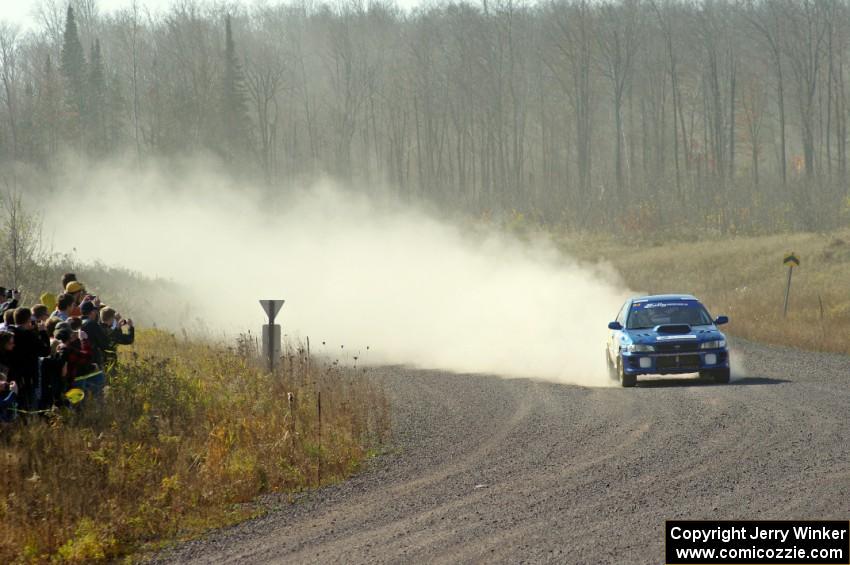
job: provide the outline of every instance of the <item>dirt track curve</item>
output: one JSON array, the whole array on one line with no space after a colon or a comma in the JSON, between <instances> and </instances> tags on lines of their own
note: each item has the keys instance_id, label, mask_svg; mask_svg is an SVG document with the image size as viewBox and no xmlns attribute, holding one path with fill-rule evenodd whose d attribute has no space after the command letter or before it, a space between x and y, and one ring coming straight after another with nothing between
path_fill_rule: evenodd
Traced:
<instances>
[{"instance_id":1,"label":"dirt track curve","mask_svg":"<svg viewBox=\"0 0 850 565\"><path fill-rule=\"evenodd\" d=\"M736 349L744 356L747 375L724 387L688 377L640 382L637 389L590 389L560 384L394 368L375 371L390 393L395 413L394 449L352 480L302 497L296 504L281 503L270 515L180 546L157 558L162 561L209 563L518 562L594 563L663 563L663 520L671 518L774 518L849 519L850 508L850 358L737 342Z\"/></svg>"}]
</instances>

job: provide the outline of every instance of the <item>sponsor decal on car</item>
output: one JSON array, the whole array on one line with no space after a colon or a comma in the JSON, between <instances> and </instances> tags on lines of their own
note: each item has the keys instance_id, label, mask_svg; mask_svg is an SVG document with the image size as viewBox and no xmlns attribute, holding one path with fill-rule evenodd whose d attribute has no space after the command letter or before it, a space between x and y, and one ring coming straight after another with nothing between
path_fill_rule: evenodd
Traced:
<instances>
[{"instance_id":1,"label":"sponsor decal on car","mask_svg":"<svg viewBox=\"0 0 850 565\"><path fill-rule=\"evenodd\" d=\"M671 335L657 336L656 341L676 340L682 340L697 339L697 335L692 335Z\"/></svg>"},{"instance_id":2,"label":"sponsor decal on car","mask_svg":"<svg viewBox=\"0 0 850 565\"><path fill-rule=\"evenodd\" d=\"M689 302L655 302L647 303L642 307L647 309L652 308L675 307L688 307L693 306L697 303L694 301Z\"/></svg>"}]
</instances>

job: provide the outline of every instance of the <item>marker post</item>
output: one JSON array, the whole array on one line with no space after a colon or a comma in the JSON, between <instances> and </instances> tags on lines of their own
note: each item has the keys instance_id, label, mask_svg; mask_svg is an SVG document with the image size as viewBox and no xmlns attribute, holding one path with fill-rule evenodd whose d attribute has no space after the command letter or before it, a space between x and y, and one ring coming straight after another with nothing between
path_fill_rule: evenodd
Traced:
<instances>
[{"instance_id":1,"label":"marker post","mask_svg":"<svg viewBox=\"0 0 850 565\"><path fill-rule=\"evenodd\" d=\"M787 317L787 313L789 301L792 277L794 267L798 267L800 265L800 261L793 251L785 256L782 263L788 267L788 274L784 302L783 313L783 317Z\"/></svg>"},{"instance_id":2,"label":"marker post","mask_svg":"<svg viewBox=\"0 0 850 565\"><path fill-rule=\"evenodd\" d=\"M285 300L260 300L259 302L268 316L268 324L263 326L263 345L264 353L268 356L269 370L271 374L274 374L275 368L275 357L279 355L281 350L281 326L273 323Z\"/></svg>"}]
</instances>

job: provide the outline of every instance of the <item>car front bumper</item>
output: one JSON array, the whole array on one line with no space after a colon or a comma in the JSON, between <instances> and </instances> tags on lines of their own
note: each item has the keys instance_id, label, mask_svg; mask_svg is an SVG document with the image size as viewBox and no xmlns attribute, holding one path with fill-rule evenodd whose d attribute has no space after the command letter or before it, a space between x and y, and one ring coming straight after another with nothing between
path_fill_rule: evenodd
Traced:
<instances>
[{"instance_id":1,"label":"car front bumper","mask_svg":"<svg viewBox=\"0 0 850 565\"><path fill-rule=\"evenodd\" d=\"M652 374L679 374L692 373L704 370L723 369L729 367L729 357L728 350L724 349L704 350L692 352L670 353L657 353L653 352L643 353L622 353L623 371L629 375Z\"/></svg>"}]
</instances>

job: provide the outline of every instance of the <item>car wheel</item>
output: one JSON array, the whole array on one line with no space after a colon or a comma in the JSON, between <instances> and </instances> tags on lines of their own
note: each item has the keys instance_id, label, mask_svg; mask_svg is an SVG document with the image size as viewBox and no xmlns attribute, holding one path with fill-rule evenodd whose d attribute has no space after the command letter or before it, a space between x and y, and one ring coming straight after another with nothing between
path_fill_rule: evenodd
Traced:
<instances>
[{"instance_id":1,"label":"car wheel","mask_svg":"<svg viewBox=\"0 0 850 565\"><path fill-rule=\"evenodd\" d=\"M720 384L728 384L730 381L730 368L725 368L713 371L713 378L715 383Z\"/></svg>"},{"instance_id":2,"label":"car wheel","mask_svg":"<svg viewBox=\"0 0 850 565\"><path fill-rule=\"evenodd\" d=\"M618 361L617 373L622 387L635 387L637 378L636 375L630 375L626 373L625 374L622 358L619 358Z\"/></svg>"}]
</instances>

